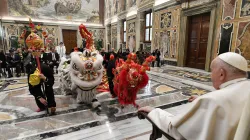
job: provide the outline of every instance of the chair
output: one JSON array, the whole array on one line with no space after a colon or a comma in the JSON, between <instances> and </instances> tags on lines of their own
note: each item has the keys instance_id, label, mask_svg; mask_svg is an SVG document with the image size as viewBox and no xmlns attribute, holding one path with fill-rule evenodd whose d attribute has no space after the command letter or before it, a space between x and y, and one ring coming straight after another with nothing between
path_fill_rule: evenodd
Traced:
<instances>
[{"instance_id":1,"label":"chair","mask_svg":"<svg viewBox=\"0 0 250 140\"><path fill-rule=\"evenodd\" d=\"M168 140L175 140L175 139L163 131L157 127L153 121L149 118L148 117L148 113L140 111L138 113L138 118L141 119L146 119L151 123L153 128L152 133L150 136L150 140L155 140L162 137L163 134Z\"/></svg>"}]
</instances>

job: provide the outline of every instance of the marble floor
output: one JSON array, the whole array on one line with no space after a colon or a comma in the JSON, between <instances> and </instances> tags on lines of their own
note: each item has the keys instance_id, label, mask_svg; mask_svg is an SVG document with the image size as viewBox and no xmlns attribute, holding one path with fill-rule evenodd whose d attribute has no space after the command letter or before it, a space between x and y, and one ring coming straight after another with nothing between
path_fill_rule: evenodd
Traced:
<instances>
[{"instance_id":1,"label":"marble floor","mask_svg":"<svg viewBox=\"0 0 250 140\"><path fill-rule=\"evenodd\" d=\"M137 109L130 105L122 109L116 98L111 98L110 93L99 93L97 96L102 106L102 112L100 113L93 111L87 106L83 104L77 104L75 99L71 96L60 95L58 78L56 75L56 82L54 86L57 105L57 111L55 116L49 116L44 112L34 112L37 108L33 96L30 95L27 86L27 78L25 77L8 79L0 79L0 140L12 139L29 140L38 140L42 139L55 140L78 140L82 139L91 140L143 140L148 139L152 129L151 124L145 120L139 120L137 117ZM147 86L138 93L136 103L140 106L149 106L158 107L167 111L175 115L181 113L189 107L187 100L190 95L202 95L214 90L211 85L211 80L209 77L209 73L203 71L192 69L169 66L165 66L161 68L152 68L148 73L150 80Z\"/></svg>"}]
</instances>

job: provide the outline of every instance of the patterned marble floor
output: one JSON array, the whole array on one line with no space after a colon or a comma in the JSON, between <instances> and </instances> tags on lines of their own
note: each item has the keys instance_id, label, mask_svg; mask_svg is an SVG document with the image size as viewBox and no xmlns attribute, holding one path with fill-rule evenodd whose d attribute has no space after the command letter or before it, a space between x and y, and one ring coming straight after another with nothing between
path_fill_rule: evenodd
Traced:
<instances>
[{"instance_id":1,"label":"patterned marble floor","mask_svg":"<svg viewBox=\"0 0 250 140\"><path fill-rule=\"evenodd\" d=\"M37 108L33 96L30 95L27 88L27 82L26 77L22 78L6 79L1 79L0 104L0 140L11 139L34 140L46 139L53 140L66 140L70 139L75 140L83 139L90 140L110 140L108 139L118 140L122 139L141 140L148 139L152 128L150 123L144 120L139 120L136 113L137 109L129 105L122 109L118 103L117 99L112 99L109 93L100 93L97 96L102 105L102 113L97 113L91 110L88 106L77 104L75 99L71 96L67 96L59 95L58 83L57 81L54 87L56 92L57 112L55 116L47 116L44 112L36 113L35 111ZM153 68L148 73L150 80L147 86L138 93L136 103L141 106L148 106L148 105L165 109L171 113L175 114L179 114L188 107L187 100L190 95L202 95L214 89L211 86L211 81L207 72L190 69L168 66L160 68Z\"/></svg>"}]
</instances>

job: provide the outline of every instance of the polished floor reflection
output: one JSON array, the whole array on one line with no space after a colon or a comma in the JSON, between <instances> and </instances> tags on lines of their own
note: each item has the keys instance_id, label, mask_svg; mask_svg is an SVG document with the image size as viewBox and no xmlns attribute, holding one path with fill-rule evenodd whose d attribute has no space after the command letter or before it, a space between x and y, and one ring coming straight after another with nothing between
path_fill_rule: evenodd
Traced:
<instances>
[{"instance_id":1,"label":"polished floor reflection","mask_svg":"<svg viewBox=\"0 0 250 140\"><path fill-rule=\"evenodd\" d=\"M56 79L57 81L54 87L56 96L57 108L57 113L53 116L48 116L43 112L34 112L37 108L33 96L30 95L27 88L27 77L22 77L24 78L1 79L0 86L0 138L2 140L9 139L38 140L42 139L59 140L76 140L81 139L92 140L107 140L111 139L118 140L122 139L141 140L148 139L152 128L151 124L145 120L139 120L136 115L137 109L130 105L122 109L116 98L111 98L110 93L101 93L97 95L102 105L102 113L97 113L91 110L90 107L83 104L79 105L72 96L68 96L60 95L60 90L58 87L58 76ZM214 90L211 85L211 80L207 72L184 68L167 66L160 68L151 68L151 72L148 72L150 80L147 86L138 93L136 103L140 106L148 106L148 105L165 109L174 114L179 114L188 107L187 100L190 95L203 95L210 91Z\"/></svg>"}]
</instances>

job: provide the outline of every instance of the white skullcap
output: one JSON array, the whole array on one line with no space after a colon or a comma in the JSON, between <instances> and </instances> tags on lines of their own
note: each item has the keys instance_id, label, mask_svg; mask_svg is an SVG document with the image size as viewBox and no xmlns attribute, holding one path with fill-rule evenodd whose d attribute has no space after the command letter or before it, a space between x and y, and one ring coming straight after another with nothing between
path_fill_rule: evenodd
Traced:
<instances>
[{"instance_id":1,"label":"white skullcap","mask_svg":"<svg viewBox=\"0 0 250 140\"><path fill-rule=\"evenodd\" d=\"M221 60L234 67L240 69L238 70L246 71L247 73L248 69L248 65L247 61L244 57L239 54L231 52L226 52L228 53L224 53L218 56Z\"/></svg>"}]
</instances>

